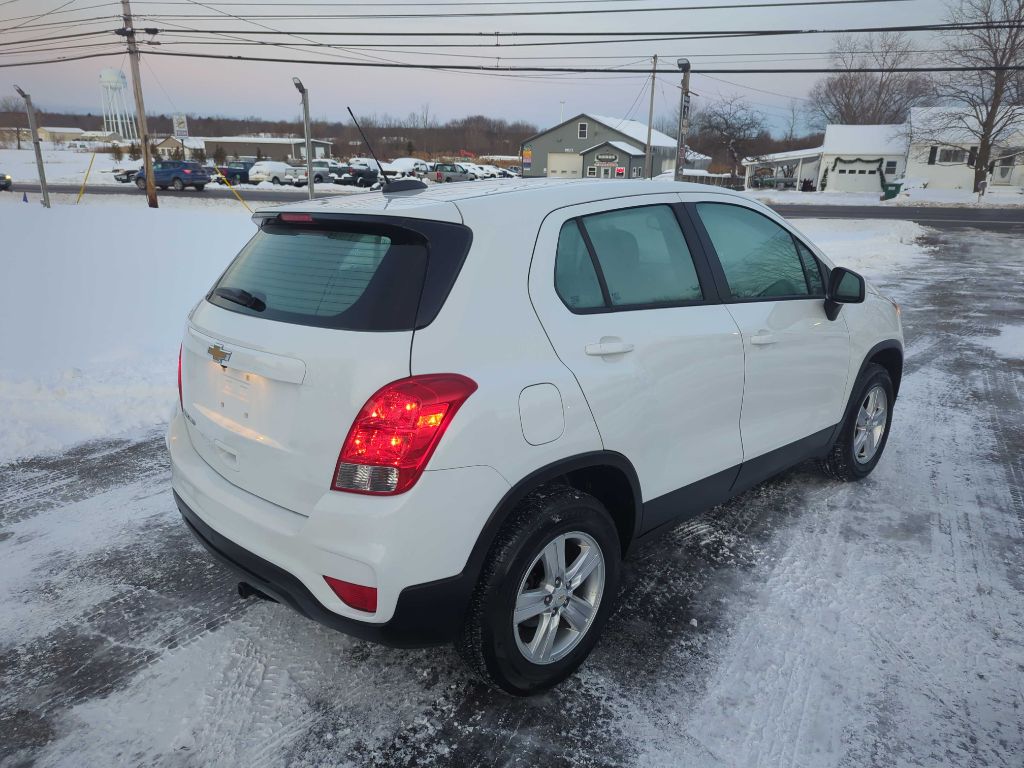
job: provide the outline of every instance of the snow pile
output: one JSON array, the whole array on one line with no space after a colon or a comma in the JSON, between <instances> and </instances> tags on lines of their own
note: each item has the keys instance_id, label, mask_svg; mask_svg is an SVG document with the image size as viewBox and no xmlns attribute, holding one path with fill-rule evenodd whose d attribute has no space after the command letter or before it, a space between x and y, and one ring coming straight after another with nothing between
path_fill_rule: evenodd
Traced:
<instances>
[{"instance_id":1,"label":"snow pile","mask_svg":"<svg viewBox=\"0 0 1024 768\"><path fill-rule=\"evenodd\" d=\"M930 231L916 222L903 220L823 219L799 219L792 223L812 242L823 250L835 265L849 268L862 274L870 280L876 280L883 276L896 277L928 254L930 249L919 242Z\"/></svg>"},{"instance_id":2,"label":"snow pile","mask_svg":"<svg viewBox=\"0 0 1024 768\"><path fill-rule=\"evenodd\" d=\"M880 201L880 193L856 193L829 191L804 193L792 190L759 189L747 190L743 193L768 205L863 206L908 207L920 206L951 207L980 207L1001 208L1024 207L1024 191L1019 187L1007 187L991 186L979 202L978 195L970 190L923 188L923 180L914 180L911 188L905 189L896 198L886 201Z\"/></svg>"},{"instance_id":3,"label":"snow pile","mask_svg":"<svg viewBox=\"0 0 1024 768\"><path fill-rule=\"evenodd\" d=\"M141 199L127 203L44 208L12 201L0 206L0 228L5 233L3 279L0 286L0 404L0 464L22 456L51 452L86 439L154 425L164 421L175 399L176 358L185 316L255 230L247 211L238 204L150 210Z\"/></svg>"}]
</instances>

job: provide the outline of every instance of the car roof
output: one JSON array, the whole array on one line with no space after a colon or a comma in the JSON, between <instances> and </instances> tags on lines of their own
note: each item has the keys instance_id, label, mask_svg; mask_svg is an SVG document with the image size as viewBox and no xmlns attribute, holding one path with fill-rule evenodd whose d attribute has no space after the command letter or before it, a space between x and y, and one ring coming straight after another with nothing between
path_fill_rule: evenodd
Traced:
<instances>
[{"instance_id":1,"label":"car roof","mask_svg":"<svg viewBox=\"0 0 1024 768\"><path fill-rule=\"evenodd\" d=\"M453 206L467 212L472 209L474 214L492 214L498 216L516 216L520 213L541 214L566 206L645 195L672 193L698 193L710 195L725 195L756 203L752 198L718 187L685 182L642 180L561 180L543 179L507 179L448 184L429 185L426 189L387 194L378 191L308 200L267 207L276 211L369 214L451 219Z\"/></svg>"}]
</instances>

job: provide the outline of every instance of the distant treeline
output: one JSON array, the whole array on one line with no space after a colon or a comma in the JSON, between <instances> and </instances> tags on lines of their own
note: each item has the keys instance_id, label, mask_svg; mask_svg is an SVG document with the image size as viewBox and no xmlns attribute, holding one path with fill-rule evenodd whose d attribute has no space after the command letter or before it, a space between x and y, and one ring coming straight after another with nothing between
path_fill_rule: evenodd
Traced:
<instances>
[{"instance_id":1,"label":"distant treeline","mask_svg":"<svg viewBox=\"0 0 1024 768\"><path fill-rule=\"evenodd\" d=\"M511 121L477 115L440 122L431 114L429 107L424 107L404 118L372 115L359 117L360 123L375 148L388 157L407 155L454 155L462 151L480 154L518 155L522 140L538 132L535 125L522 121ZM256 117L235 118L218 116L208 117L188 115L189 134L202 137L266 134L277 136L300 136L304 133L301 121L267 120ZM357 129L349 122L313 120L312 137L334 141L336 156L347 156L365 153ZM86 130L101 130L102 116L95 114L39 112L38 123L42 126L77 127ZM155 135L168 135L172 132L171 115L149 115L148 121L150 132ZM0 126L20 126L24 124L24 113L0 112Z\"/></svg>"}]
</instances>

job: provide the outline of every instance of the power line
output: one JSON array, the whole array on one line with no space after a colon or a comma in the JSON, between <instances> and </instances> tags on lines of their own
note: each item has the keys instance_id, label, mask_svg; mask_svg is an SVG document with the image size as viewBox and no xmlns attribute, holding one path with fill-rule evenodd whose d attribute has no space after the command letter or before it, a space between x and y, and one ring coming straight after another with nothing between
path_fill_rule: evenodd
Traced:
<instances>
[{"instance_id":1,"label":"power line","mask_svg":"<svg viewBox=\"0 0 1024 768\"><path fill-rule=\"evenodd\" d=\"M533 31L513 32L458 32L444 31L386 32L389 37L464 37L484 39L551 37L614 37L632 35L642 36L636 41L665 40L691 40L709 38L780 36L819 34L840 34L892 32L989 30L1014 27L1017 23L1010 21L998 21L991 23L948 23L820 29L737 30L667 31L619 31L537 32ZM332 31L314 30L310 31L254 30L244 31L217 29L189 29L196 34L243 34L254 35L372 37L381 37L381 31ZM603 41L587 40L589 44ZM145 16L144 18L156 20L156 17ZM457 44L446 44L451 48Z\"/></svg>"},{"instance_id":2,"label":"power line","mask_svg":"<svg viewBox=\"0 0 1024 768\"><path fill-rule=\"evenodd\" d=\"M362 20L476 18L546 16L554 16L654 13L687 11L790 7L842 6L872 4L886 4L912 2L917 0L784 0L780 2L753 2L718 5L674 6L650 8L598 8L553 10L548 7L543 10L513 11L464 11L421 13L355 14L257 14L247 13L246 19L304 20L313 19L357 19ZM167 14L150 14L145 18L184 19L207 19L216 17L206 14L171 13Z\"/></svg>"},{"instance_id":3,"label":"power line","mask_svg":"<svg viewBox=\"0 0 1024 768\"><path fill-rule=\"evenodd\" d=\"M536 67L500 67L476 65L427 64L353 61L324 61L285 59L266 57L236 56L224 54L210 54L158 51L149 51L147 55L220 60L361 67L378 68L512 72L575 73L649 74L651 70L612 70L605 68ZM736 68L692 70L696 74L793 74L800 73L821 74L844 73L922 72L1024 71L1024 65L1004 66L950 67L933 66L929 67L783 68ZM678 74L676 69L659 70L656 74Z\"/></svg>"}]
</instances>

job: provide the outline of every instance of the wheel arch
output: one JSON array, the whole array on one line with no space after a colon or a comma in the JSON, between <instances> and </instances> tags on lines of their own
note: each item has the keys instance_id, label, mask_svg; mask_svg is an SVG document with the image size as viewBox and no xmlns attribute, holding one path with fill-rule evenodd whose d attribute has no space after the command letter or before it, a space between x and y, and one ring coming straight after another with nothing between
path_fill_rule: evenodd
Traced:
<instances>
[{"instance_id":1,"label":"wheel arch","mask_svg":"<svg viewBox=\"0 0 1024 768\"><path fill-rule=\"evenodd\" d=\"M877 364L886 369L890 376L893 386L894 396L898 396L902 377L904 357L903 344L894 338L877 344L868 351L858 373L855 384L869 364Z\"/></svg>"},{"instance_id":2,"label":"wheel arch","mask_svg":"<svg viewBox=\"0 0 1024 768\"><path fill-rule=\"evenodd\" d=\"M621 454L610 451L594 451L556 461L532 472L517 483L507 492L489 516L472 550L464 572L471 576L475 583L496 537L512 513L527 495L538 488L551 484L564 484L595 496L603 503L610 513L618 531L624 556L638 534L642 515L642 498L637 473L629 460Z\"/></svg>"}]
</instances>

